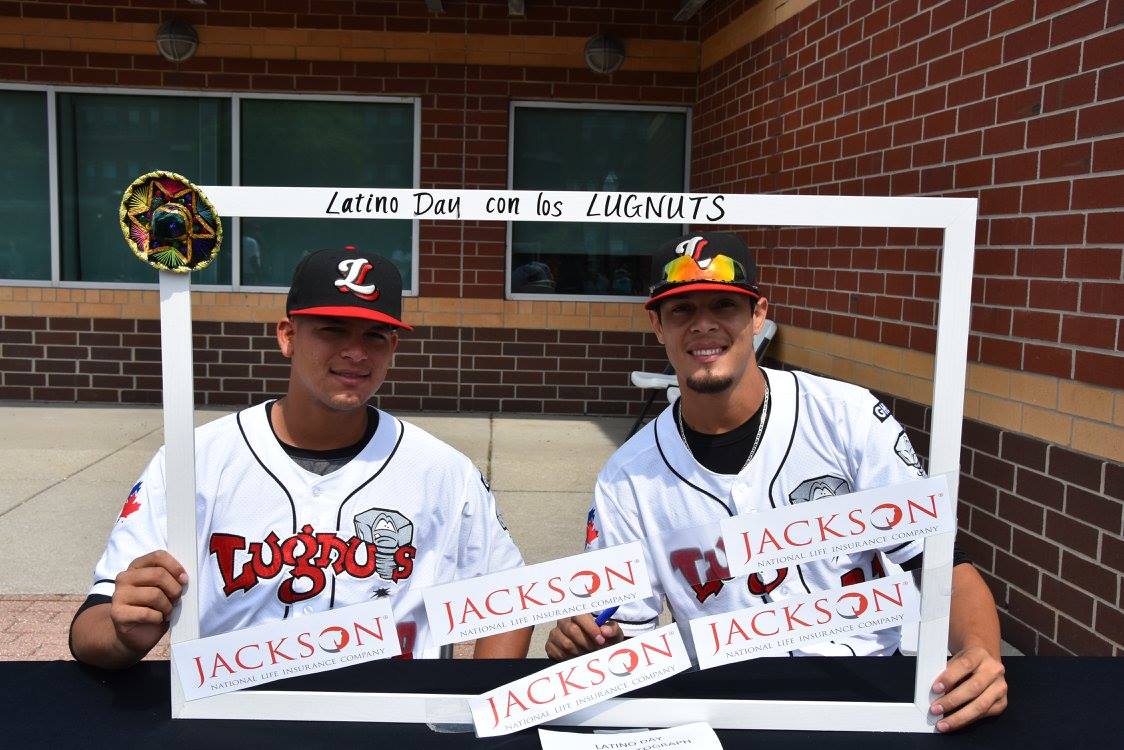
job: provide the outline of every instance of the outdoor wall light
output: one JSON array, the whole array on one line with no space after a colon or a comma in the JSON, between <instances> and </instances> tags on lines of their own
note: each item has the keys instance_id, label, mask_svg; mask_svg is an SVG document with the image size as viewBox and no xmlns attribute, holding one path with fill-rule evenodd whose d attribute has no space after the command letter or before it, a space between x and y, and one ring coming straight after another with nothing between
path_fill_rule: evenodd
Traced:
<instances>
[{"instance_id":1,"label":"outdoor wall light","mask_svg":"<svg viewBox=\"0 0 1124 750\"><path fill-rule=\"evenodd\" d=\"M623 43L616 37L606 34L599 34L590 38L585 45L585 61L588 68L596 73L609 74L617 70L623 63L625 59L625 51Z\"/></svg>"},{"instance_id":2,"label":"outdoor wall light","mask_svg":"<svg viewBox=\"0 0 1124 750\"><path fill-rule=\"evenodd\" d=\"M198 35L195 28L189 23L174 19L166 21L158 28L156 36L156 44L159 54L167 60L174 62L182 62L192 57L196 51L198 44Z\"/></svg>"}]
</instances>

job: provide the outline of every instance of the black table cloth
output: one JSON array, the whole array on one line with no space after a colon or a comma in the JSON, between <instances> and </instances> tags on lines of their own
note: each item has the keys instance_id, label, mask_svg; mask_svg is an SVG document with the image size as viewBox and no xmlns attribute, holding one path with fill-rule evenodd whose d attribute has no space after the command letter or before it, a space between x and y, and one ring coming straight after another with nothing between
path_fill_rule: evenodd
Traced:
<instances>
[{"instance_id":1,"label":"black table cloth","mask_svg":"<svg viewBox=\"0 0 1124 750\"><path fill-rule=\"evenodd\" d=\"M477 739L470 733L438 734L422 724L250 721L170 719L168 662L145 662L122 672L105 672L70 662L0 662L0 684L3 688L4 747L147 747L159 750L274 747L281 748L353 747L358 748L502 748L511 750L540 747L534 729L499 738ZM952 735L740 730L718 730L724 748L923 748L1065 748L1122 746L1120 697L1124 697L1124 660L1103 658L1009 657L1006 661L1011 703L1005 714ZM629 695L655 697L836 700L909 702L915 661L902 657L886 658L783 658L761 659L702 672L682 674ZM546 667L547 661L457 661L379 662L272 683L261 689L363 691L379 684L385 692L478 693Z\"/></svg>"}]
</instances>

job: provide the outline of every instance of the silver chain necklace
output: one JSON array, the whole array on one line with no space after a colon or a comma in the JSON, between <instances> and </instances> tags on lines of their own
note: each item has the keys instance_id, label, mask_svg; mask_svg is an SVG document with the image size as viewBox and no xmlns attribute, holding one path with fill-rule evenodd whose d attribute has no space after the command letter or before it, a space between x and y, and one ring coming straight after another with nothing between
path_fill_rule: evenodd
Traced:
<instances>
[{"instance_id":1,"label":"silver chain necklace","mask_svg":"<svg viewBox=\"0 0 1124 750\"><path fill-rule=\"evenodd\" d=\"M770 389L768 380L764 378L764 395L759 426L749 454L739 473L747 467L754 457L762 439L768 415L770 404ZM682 415L682 402L680 398L679 408L676 414L676 424L681 438L689 453L693 453L685 435L684 423Z\"/></svg>"}]
</instances>

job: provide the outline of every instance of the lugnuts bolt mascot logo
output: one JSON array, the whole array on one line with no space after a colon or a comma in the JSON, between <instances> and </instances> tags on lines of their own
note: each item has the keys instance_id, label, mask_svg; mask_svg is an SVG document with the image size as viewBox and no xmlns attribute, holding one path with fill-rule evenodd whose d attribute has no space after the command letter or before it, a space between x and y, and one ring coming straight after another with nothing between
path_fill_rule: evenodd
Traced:
<instances>
[{"instance_id":1,"label":"lugnuts bolt mascot logo","mask_svg":"<svg viewBox=\"0 0 1124 750\"><path fill-rule=\"evenodd\" d=\"M287 568L289 576L278 588L278 600L287 605L314 597L322 592L327 582L326 570L330 567L335 574L364 579L376 574L383 580L398 582L407 579L412 573L416 550L413 544L413 523L396 510L373 508L354 516L356 535L345 540L333 532L316 532L311 525L304 525L299 532L283 540L271 531L263 541L247 543L245 536L218 532L211 534L209 552L214 555L224 584L223 592L227 597L238 591L249 591L262 580L272 579ZM236 573L236 559L248 557Z\"/></svg>"}]
</instances>

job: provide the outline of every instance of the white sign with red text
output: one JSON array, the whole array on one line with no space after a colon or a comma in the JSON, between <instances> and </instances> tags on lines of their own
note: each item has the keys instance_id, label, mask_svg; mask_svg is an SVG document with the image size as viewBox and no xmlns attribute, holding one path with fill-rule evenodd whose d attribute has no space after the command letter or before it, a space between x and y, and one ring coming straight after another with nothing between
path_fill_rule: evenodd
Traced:
<instances>
[{"instance_id":1,"label":"white sign with red text","mask_svg":"<svg viewBox=\"0 0 1124 750\"><path fill-rule=\"evenodd\" d=\"M691 660L676 625L672 624L619 643L551 666L533 674L469 699L469 704L478 738L507 734L551 720L618 695L665 679L690 668Z\"/></svg>"},{"instance_id":2,"label":"white sign with red text","mask_svg":"<svg viewBox=\"0 0 1124 750\"><path fill-rule=\"evenodd\" d=\"M539 729L538 733L542 750L722 750L722 746L712 727L704 722L696 722L666 729L587 734Z\"/></svg>"},{"instance_id":3,"label":"white sign with red text","mask_svg":"<svg viewBox=\"0 0 1124 750\"><path fill-rule=\"evenodd\" d=\"M651 596L651 584L640 541L478 577L427 588L423 592L429 625L438 645L450 644L548 622L572 615L601 610Z\"/></svg>"},{"instance_id":4,"label":"white sign with red text","mask_svg":"<svg viewBox=\"0 0 1124 750\"><path fill-rule=\"evenodd\" d=\"M172 644L172 658L187 700L222 694L289 677L336 669L354 664L397 656L401 651L389 599L378 599L370 602L265 624L200 639Z\"/></svg>"},{"instance_id":5,"label":"white sign with red text","mask_svg":"<svg viewBox=\"0 0 1124 750\"><path fill-rule=\"evenodd\" d=\"M690 627L700 668L704 669L764 656L775 655L827 640L916 623L920 620L920 597L910 574L903 574L730 612L691 620Z\"/></svg>"},{"instance_id":6,"label":"white sign with red text","mask_svg":"<svg viewBox=\"0 0 1124 750\"><path fill-rule=\"evenodd\" d=\"M859 550L899 545L931 535L956 531L956 524L945 477L941 475L859 492L815 500L756 513L739 515L721 521L722 537L727 555L729 575L737 577L788 566L824 557L842 556Z\"/></svg>"}]
</instances>

